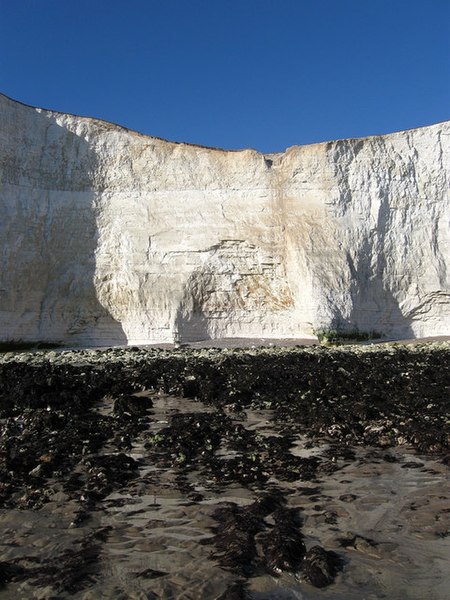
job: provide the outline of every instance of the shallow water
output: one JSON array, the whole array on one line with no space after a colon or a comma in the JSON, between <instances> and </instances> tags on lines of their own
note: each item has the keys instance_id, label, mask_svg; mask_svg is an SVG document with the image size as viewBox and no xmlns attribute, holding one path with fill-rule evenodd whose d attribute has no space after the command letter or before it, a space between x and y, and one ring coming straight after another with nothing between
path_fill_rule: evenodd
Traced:
<instances>
[{"instance_id":1,"label":"shallow water","mask_svg":"<svg viewBox=\"0 0 450 600\"><path fill-rule=\"evenodd\" d=\"M76 522L80 504L59 489L40 510L0 510L2 561L13 561L20 558L22 566L33 569L44 563L54 565L50 574L9 583L0 593L1 599L36 598L150 598L206 600L219 598L234 581L243 579L220 567L212 545L204 542L212 538L215 521L212 516L215 508L226 501L248 506L264 488L277 486L286 493L289 507L299 507L304 520L303 531L307 548L318 544L339 554L346 564L332 585L320 590L303 581L300 574L284 573L278 578L258 571L247 580L249 597L256 599L348 600L365 599L447 600L450 587L450 536L450 489L447 469L442 463L416 454L407 446L393 449L355 448L355 459L339 460L335 472L319 472L314 480L287 482L272 477L263 485L224 484L206 478L198 471L175 464L162 468L151 460L144 444L149 435L160 432L175 414L212 412L216 410L199 402L163 395L152 395L153 404L147 429L138 436L128 454L140 462L139 474L122 489L111 494L95 506L81 523ZM83 551L83 540L91 534L95 534L95 542L87 547L94 555L92 561L82 565L82 585L75 584L74 591L62 591L57 586L59 563L73 551ZM279 425L273 423L271 410L247 410L243 413L230 414L234 422L261 436L279 435ZM292 447L293 455L324 457L329 444L309 448L304 437L298 436ZM237 456L239 452L223 444L215 454L222 458ZM95 409L106 415L111 412L111 404L106 400ZM104 452L112 451L105 445Z\"/></svg>"}]
</instances>

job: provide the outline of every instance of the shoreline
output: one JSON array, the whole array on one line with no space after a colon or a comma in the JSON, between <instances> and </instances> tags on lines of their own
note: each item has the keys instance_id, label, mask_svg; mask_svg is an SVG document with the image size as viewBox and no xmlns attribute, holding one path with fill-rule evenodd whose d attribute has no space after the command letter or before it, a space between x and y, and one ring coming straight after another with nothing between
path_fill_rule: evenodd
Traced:
<instances>
[{"instance_id":1,"label":"shoreline","mask_svg":"<svg viewBox=\"0 0 450 600\"><path fill-rule=\"evenodd\" d=\"M321 342L316 338L225 338L205 340L194 342L138 344L107 346L67 346L51 343L47 346L43 341L31 346L32 342L25 342L11 343L11 348L7 347L9 343L5 342L0 343L0 363L5 356L9 359L22 354L68 353L130 351L160 351L219 350L237 350L307 348L346 348L350 347L412 345L443 344L450 342L450 335L442 335L419 338L399 339L395 338L389 339L373 339L361 341L355 341Z\"/></svg>"}]
</instances>

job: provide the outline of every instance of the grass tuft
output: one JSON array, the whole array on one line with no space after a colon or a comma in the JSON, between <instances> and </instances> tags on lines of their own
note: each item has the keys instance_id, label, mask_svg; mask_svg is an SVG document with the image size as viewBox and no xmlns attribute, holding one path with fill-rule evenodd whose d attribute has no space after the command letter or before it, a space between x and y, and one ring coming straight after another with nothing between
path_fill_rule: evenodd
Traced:
<instances>
[{"instance_id":1,"label":"grass tuft","mask_svg":"<svg viewBox=\"0 0 450 600\"><path fill-rule=\"evenodd\" d=\"M374 340L382 338L383 334L376 331L361 331L357 329L351 330L327 329L321 329L314 332L321 344L326 345L336 345Z\"/></svg>"}]
</instances>

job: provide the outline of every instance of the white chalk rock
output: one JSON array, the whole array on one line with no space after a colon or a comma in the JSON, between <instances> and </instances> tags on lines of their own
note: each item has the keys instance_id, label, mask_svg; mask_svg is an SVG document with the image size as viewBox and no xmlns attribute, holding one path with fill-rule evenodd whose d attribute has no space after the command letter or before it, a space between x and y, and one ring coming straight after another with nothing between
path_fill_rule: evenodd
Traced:
<instances>
[{"instance_id":1,"label":"white chalk rock","mask_svg":"<svg viewBox=\"0 0 450 600\"><path fill-rule=\"evenodd\" d=\"M449 221L450 123L365 139L352 139L292 148L280 154L263 155L253 150L227 151L174 143L142 135L106 122L29 107L0 95L0 339L44 340L87 345L168 342L230 337L298 338L313 336L319 328L376 331L391 337L418 337L450 334L449 272L450 238Z\"/></svg>"}]
</instances>

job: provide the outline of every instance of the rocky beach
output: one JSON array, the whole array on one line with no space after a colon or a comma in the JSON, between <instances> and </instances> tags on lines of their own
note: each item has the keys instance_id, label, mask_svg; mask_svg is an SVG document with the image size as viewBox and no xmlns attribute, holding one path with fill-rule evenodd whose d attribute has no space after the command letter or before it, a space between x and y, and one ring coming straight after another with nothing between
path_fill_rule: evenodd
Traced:
<instances>
[{"instance_id":1,"label":"rocky beach","mask_svg":"<svg viewBox=\"0 0 450 600\"><path fill-rule=\"evenodd\" d=\"M450 583L448 568L450 549L449 425L450 343L445 341L403 345L399 344L226 348L130 348L9 352L0 355L0 513L1 527L0 598L18 598L255 599L445 599Z\"/></svg>"}]
</instances>

